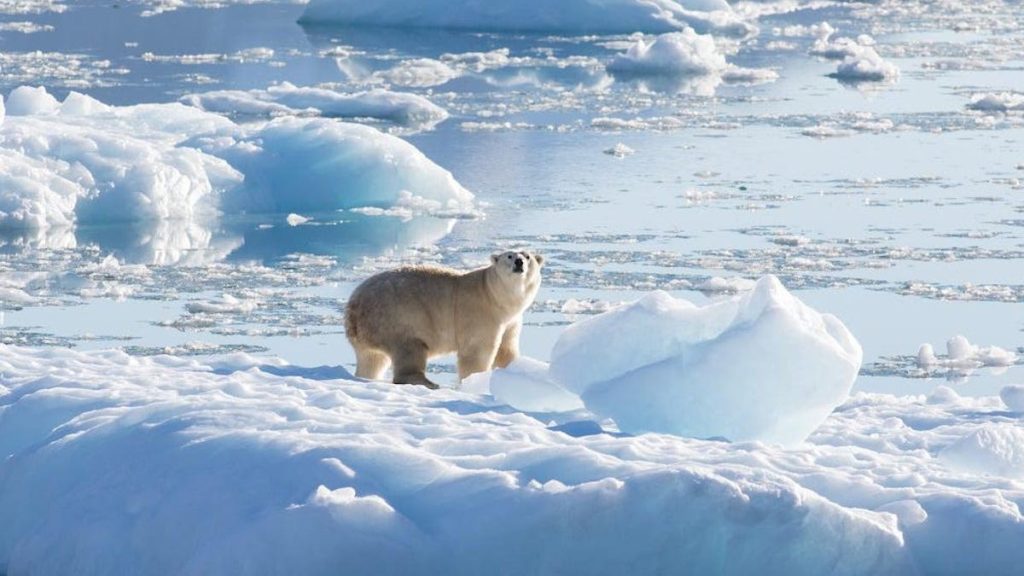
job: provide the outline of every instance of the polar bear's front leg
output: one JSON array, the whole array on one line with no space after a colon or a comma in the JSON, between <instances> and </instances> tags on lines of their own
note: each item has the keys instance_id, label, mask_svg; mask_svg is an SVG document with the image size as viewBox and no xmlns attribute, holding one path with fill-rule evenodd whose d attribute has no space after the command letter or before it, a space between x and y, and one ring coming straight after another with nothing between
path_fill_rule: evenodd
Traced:
<instances>
[{"instance_id":1,"label":"polar bear's front leg","mask_svg":"<svg viewBox=\"0 0 1024 576\"><path fill-rule=\"evenodd\" d=\"M492 367L505 368L514 360L519 356L519 338L522 324L521 321L516 321L507 327L504 332L495 357Z\"/></svg>"},{"instance_id":2,"label":"polar bear's front leg","mask_svg":"<svg viewBox=\"0 0 1024 576\"><path fill-rule=\"evenodd\" d=\"M464 379L471 374L490 370L494 363L495 357L498 351L499 341L502 335L498 334L474 334L462 340L457 355L457 360L459 379Z\"/></svg>"}]
</instances>

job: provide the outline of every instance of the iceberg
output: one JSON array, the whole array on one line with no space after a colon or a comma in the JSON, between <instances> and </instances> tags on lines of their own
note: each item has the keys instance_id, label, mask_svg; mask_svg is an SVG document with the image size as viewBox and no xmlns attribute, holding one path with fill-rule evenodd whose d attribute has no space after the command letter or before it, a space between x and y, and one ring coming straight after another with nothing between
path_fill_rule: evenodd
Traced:
<instances>
[{"instance_id":1,"label":"iceberg","mask_svg":"<svg viewBox=\"0 0 1024 576\"><path fill-rule=\"evenodd\" d=\"M726 438L733 441L757 440L785 444L801 443L848 395L861 365L862 351L858 342L836 317L814 311L788 292L774 276L765 276L747 294L700 307L657 291L633 303L576 323L564 331L552 350L550 371L555 380L580 395L587 408L599 416L612 418L625 433L660 432L699 438Z\"/></svg>"},{"instance_id":2,"label":"iceberg","mask_svg":"<svg viewBox=\"0 0 1024 576\"><path fill-rule=\"evenodd\" d=\"M60 103L43 89L22 87L11 92L0 128L0 229L34 229L92 223L207 222L223 214L250 214L259 212L308 213L361 207L426 206L441 217L474 213L472 193L408 142L368 126L322 118L287 117L241 125L222 116L178 103L110 106L74 91ZM283 86L265 92L291 105L307 107L315 102L330 111L328 93Z\"/></svg>"}]
</instances>

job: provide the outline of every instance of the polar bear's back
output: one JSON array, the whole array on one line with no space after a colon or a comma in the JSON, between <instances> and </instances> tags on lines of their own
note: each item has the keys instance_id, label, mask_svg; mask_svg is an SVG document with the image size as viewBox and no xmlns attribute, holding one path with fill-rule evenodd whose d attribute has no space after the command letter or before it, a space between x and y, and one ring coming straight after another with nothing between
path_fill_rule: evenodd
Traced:
<instances>
[{"instance_id":1,"label":"polar bear's back","mask_svg":"<svg viewBox=\"0 0 1024 576\"><path fill-rule=\"evenodd\" d=\"M455 351L453 296L459 281L466 273L447 268L428 266L414 266L387 271L370 277L357 287L350 298L346 310L346 331L349 339L370 347L386 350L393 344L412 337L423 341L433 353L441 353Z\"/></svg>"}]
</instances>

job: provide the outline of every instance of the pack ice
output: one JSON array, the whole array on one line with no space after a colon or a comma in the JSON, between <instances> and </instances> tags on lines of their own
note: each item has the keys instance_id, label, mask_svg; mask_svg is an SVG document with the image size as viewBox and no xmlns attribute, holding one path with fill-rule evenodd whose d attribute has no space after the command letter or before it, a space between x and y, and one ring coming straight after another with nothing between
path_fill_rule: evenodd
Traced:
<instances>
[{"instance_id":1,"label":"pack ice","mask_svg":"<svg viewBox=\"0 0 1024 576\"><path fill-rule=\"evenodd\" d=\"M68 227L77 223L171 221L199 221L221 212L281 212L328 211L366 206L388 208L414 201L451 214L472 209L473 195L411 144L368 126L328 119L287 117L240 125L222 116L177 103L113 107L73 91L61 103L42 88L19 87L9 94L0 130L0 228ZM333 101L326 93L286 87L266 92L295 105ZM380 110L391 111L391 97L381 94Z\"/></svg>"},{"instance_id":2,"label":"pack ice","mask_svg":"<svg viewBox=\"0 0 1024 576\"><path fill-rule=\"evenodd\" d=\"M552 349L550 371L554 379L580 395L587 408L598 415L612 418L626 432L661 432L700 438L723 437L733 441L758 440L788 444L802 442L848 395L861 365L862 347L836 317L814 311L788 292L774 276L765 276L745 295L699 307L659 291L637 301L568 327Z\"/></svg>"}]
</instances>

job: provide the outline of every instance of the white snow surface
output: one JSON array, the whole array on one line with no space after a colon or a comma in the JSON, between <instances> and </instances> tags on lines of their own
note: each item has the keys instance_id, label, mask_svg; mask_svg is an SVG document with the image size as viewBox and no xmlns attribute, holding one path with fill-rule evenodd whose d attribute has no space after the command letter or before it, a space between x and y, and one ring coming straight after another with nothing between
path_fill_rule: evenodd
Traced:
<instances>
[{"instance_id":1,"label":"white snow surface","mask_svg":"<svg viewBox=\"0 0 1024 576\"><path fill-rule=\"evenodd\" d=\"M774 276L760 279L749 293L701 307L658 290L633 303L577 323L564 330L551 353L551 373L557 381L579 394L587 408L600 416L613 418L623 432L655 431L702 438L723 437L734 441L757 440L790 444L802 442L848 395L861 365L862 351L858 342L835 316L814 311L788 292Z\"/></svg>"},{"instance_id":2,"label":"white snow surface","mask_svg":"<svg viewBox=\"0 0 1024 576\"><path fill-rule=\"evenodd\" d=\"M1019 458L1001 442L1022 434L1020 420L1001 416L999 398L962 398L951 392L934 398L858 394L837 409L803 446L791 449L758 443L726 443L652 434L629 436L606 433L597 421L564 419L553 425L474 393L333 379L343 372L332 367L304 368L238 354L206 363L167 356L137 358L122 353L0 347L0 565L10 574L327 574L343 566L347 574L429 574L530 573L985 574L1013 574L1022 561L1024 482L953 465L963 438L978 439L968 453L1010 473Z\"/></svg>"},{"instance_id":3,"label":"white snow surface","mask_svg":"<svg viewBox=\"0 0 1024 576\"><path fill-rule=\"evenodd\" d=\"M74 92L59 103L43 89L21 87L11 92L0 126L0 228L70 227L77 223L116 222L207 221L219 212L305 212L367 206L390 207L408 194L470 212L474 196L409 143L371 127L328 119L289 117L240 125L219 115L175 103L116 107ZM311 94L297 89L285 91L301 101Z\"/></svg>"},{"instance_id":4,"label":"white snow surface","mask_svg":"<svg viewBox=\"0 0 1024 576\"><path fill-rule=\"evenodd\" d=\"M646 32L657 33L681 30L689 25L703 30L712 29L736 35L747 35L753 28L739 19L725 0L500 0L486 2L451 2L447 0L383 0L379 2L365 2L357 0L310 0L300 21L306 23L341 23L353 25L366 25L516 31L554 32L573 34Z\"/></svg>"}]
</instances>

